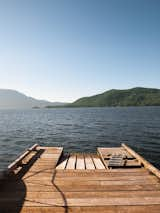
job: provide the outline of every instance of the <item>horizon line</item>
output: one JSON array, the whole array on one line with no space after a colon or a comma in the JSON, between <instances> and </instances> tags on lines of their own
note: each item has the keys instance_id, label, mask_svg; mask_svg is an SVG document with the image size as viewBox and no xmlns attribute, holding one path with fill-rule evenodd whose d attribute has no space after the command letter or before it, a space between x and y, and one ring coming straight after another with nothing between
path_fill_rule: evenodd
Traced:
<instances>
[{"instance_id":1,"label":"horizon line","mask_svg":"<svg viewBox=\"0 0 160 213\"><path fill-rule=\"evenodd\" d=\"M14 91L21 94L25 95L26 97L33 98L37 100L50 102L53 103L72 103L78 100L79 99L87 97L91 97L97 95L99 95L111 90L128 90L136 88L140 88L153 89L160 89L160 88L150 87L140 86L136 86L134 87L122 88L119 89L117 88L106 89L105 91L99 92L86 96L82 96L78 98L71 101L72 100L68 101L57 101L59 100L54 101L50 100L46 98L47 99L43 98L40 98L30 95L27 94L27 92L24 92L20 90L12 88L0 88L0 90L5 90Z\"/></svg>"}]
</instances>

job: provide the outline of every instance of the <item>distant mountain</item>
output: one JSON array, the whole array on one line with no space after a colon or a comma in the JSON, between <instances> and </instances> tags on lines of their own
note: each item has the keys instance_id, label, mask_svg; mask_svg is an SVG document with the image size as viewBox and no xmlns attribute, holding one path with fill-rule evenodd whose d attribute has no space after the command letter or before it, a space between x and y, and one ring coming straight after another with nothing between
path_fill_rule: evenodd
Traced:
<instances>
[{"instance_id":1,"label":"distant mountain","mask_svg":"<svg viewBox=\"0 0 160 213\"><path fill-rule=\"evenodd\" d=\"M147 88L138 87L134 88L125 90L119 90L113 89L105 92L101 94L95 95L94 96L81 98L74 102L74 103L67 105L70 107L96 107L115 106L160 106L160 89L155 89Z\"/></svg>"},{"instance_id":2,"label":"distant mountain","mask_svg":"<svg viewBox=\"0 0 160 213\"><path fill-rule=\"evenodd\" d=\"M0 109L17 109L24 108L22 109L33 108L41 108L45 107L49 105L54 106L61 106L67 103L51 102L43 100L38 100L31 97L29 97L19 92L14 90L4 89L0 89Z\"/></svg>"}]
</instances>

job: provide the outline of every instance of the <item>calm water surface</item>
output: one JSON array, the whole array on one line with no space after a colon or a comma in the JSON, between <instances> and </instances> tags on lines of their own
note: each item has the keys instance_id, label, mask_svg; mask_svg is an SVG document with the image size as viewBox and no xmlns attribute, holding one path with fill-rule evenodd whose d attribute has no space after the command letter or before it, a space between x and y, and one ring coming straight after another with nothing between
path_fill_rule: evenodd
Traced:
<instances>
[{"instance_id":1,"label":"calm water surface","mask_svg":"<svg viewBox=\"0 0 160 213\"><path fill-rule=\"evenodd\" d=\"M0 110L0 169L4 168L22 152L27 148L35 143L39 143L40 145L53 146L63 146L66 152L95 152L97 147L105 147L118 146L122 143L125 143L129 145L148 160L160 169L160 107L118 107L116 108L77 108L33 110Z\"/></svg>"}]
</instances>

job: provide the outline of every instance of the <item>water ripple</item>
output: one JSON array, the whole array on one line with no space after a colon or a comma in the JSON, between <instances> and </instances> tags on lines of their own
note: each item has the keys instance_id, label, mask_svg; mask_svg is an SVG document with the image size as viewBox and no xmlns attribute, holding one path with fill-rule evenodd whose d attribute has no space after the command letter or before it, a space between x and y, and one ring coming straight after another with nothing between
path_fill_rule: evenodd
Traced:
<instances>
[{"instance_id":1,"label":"water ripple","mask_svg":"<svg viewBox=\"0 0 160 213\"><path fill-rule=\"evenodd\" d=\"M0 143L1 147L0 152L0 168L4 168L10 162L15 159L18 154L22 152L27 148L35 143L46 146L63 146L66 152L95 152L97 147L107 147L118 146L122 143L125 143L129 145L142 155L148 160L159 168L160 168L160 121L160 107L119 107L115 108L88 108L66 109L25 110L6 110L0 111Z\"/></svg>"}]
</instances>

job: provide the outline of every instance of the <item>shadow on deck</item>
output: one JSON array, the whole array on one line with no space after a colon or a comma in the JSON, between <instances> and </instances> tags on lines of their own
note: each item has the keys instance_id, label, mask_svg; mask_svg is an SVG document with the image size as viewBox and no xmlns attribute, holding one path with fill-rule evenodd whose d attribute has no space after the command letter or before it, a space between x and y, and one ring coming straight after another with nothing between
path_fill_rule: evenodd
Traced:
<instances>
[{"instance_id":1,"label":"shadow on deck","mask_svg":"<svg viewBox=\"0 0 160 213\"><path fill-rule=\"evenodd\" d=\"M10 213L12 212L17 213L21 212L21 210L25 201L26 201L27 188L25 183L22 178L24 177L24 176L32 166L42 154L45 151L43 150L38 150L30 160L26 163L21 165L17 171L10 172L8 176L3 180L0 181L0 212L3 213Z\"/></svg>"}]
</instances>

